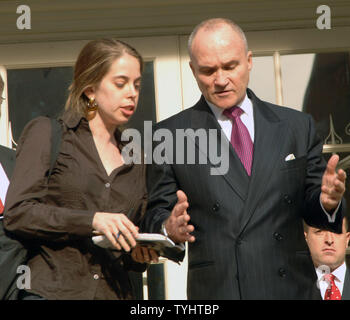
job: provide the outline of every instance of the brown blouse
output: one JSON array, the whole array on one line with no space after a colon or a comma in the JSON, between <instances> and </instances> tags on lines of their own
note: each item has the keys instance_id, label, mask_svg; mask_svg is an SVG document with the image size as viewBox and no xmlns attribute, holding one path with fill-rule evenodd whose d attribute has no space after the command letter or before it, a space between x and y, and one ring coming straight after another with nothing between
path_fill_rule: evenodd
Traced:
<instances>
[{"instance_id":1,"label":"brown blouse","mask_svg":"<svg viewBox=\"0 0 350 320\"><path fill-rule=\"evenodd\" d=\"M13 233L29 247L30 256L28 264L31 270L31 287L28 291L48 299L116 299L131 298L131 290L127 270L141 271L145 270L145 265L135 263L128 254L102 249L92 243L92 222L95 212L125 213L137 225L145 211L147 199L145 180L145 165L124 164L108 175L101 161L90 130L88 122L84 117L70 117L66 115L61 118L63 122L62 142L55 167L47 186L45 175L49 168L51 139L51 124L48 118L40 117L33 120L25 127L18 144L15 169L8 189L4 219L5 228ZM116 131L117 142L119 136Z\"/></svg>"}]
</instances>

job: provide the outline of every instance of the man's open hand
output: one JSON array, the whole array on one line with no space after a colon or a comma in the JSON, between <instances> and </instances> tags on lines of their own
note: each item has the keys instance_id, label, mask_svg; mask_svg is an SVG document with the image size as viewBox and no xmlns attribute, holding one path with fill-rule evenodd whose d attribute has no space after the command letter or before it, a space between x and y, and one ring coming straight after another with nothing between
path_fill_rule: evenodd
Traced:
<instances>
[{"instance_id":1,"label":"man's open hand","mask_svg":"<svg viewBox=\"0 0 350 320\"><path fill-rule=\"evenodd\" d=\"M195 242L195 237L189 233L194 231L194 226L188 224L190 217L187 212L187 209L189 205L187 201L187 196L183 191L179 190L177 193L178 200L171 213L171 214L165 223L165 227L169 238L173 240L176 243L182 243L187 241L191 242Z\"/></svg>"},{"instance_id":2,"label":"man's open hand","mask_svg":"<svg viewBox=\"0 0 350 320\"><path fill-rule=\"evenodd\" d=\"M336 172L336 167L338 163L339 159L339 155L333 155L329 160L325 171L323 175L322 181L321 192L321 202L325 210L330 211L337 208L338 205L341 200L343 195L345 191L346 174L344 170L340 169Z\"/></svg>"}]
</instances>

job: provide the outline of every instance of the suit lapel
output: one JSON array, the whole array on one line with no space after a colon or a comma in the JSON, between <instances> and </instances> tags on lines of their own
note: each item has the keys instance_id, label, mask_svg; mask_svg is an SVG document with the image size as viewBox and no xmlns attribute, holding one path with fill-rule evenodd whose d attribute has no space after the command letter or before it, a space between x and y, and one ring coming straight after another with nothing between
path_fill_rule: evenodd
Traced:
<instances>
[{"instance_id":1,"label":"suit lapel","mask_svg":"<svg viewBox=\"0 0 350 320\"><path fill-rule=\"evenodd\" d=\"M348 267L346 265L346 271L345 276L343 289L342 296L342 300L350 300L350 276Z\"/></svg>"},{"instance_id":2,"label":"suit lapel","mask_svg":"<svg viewBox=\"0 0 350 320\"><path fill-rule=\"evenodd\" d=\"M10 179L15 163L15 151L11 149L1 146L0 147L0 162L8 178Z\"/></svg>"},{"instance_id":3,"label":"suit lapel","mask_svg":"<svg viewBox=\"0 0 350 320\"><path fill-rule=\"evenodd\" d=\"M281 153L287 130L286 129L285 122L280 120L268 107L265 103L261 101L250 91L248 91L248 96L252 99L254 111L254 117L255 135L253 161L251 180L247 198L243 214L241 220L241 228L240 233L243 232L246 226L256 209L266 189L266 183L270 178L272 174L276 173L276 166L280 158L279 155Z\"/></svg>"},{"instance_id":4,"label":"suit lapel","mask_svg":"<svg viewBox=\"0 0 350 320\"><path fill-rule=\"evenodd\" d=\"M230 143L227 139L215 117L206 102L203 96L198 103L193 109L191 120L191 127L195 130L203 128L208 129L215 129L219 133L217 136L217 145L220 146L221 138L225 140L225 147L222 148L221 153L222 151L221 157L224 158L229 159L229 167L227 172L219 172L232 189L236 192L243 201L246 200L247 192L249 184L249 178L240 160L234 151ZM197 140L195 140L196 147L207 155L208 164L213 168L215 165L211 163L211 160L207 151L202 149ZM220 131L222 136L220 138ZM229 148L226 148L228 144ZM208 147L207 150L211 150Z\"/></svg>"}]
</instances>

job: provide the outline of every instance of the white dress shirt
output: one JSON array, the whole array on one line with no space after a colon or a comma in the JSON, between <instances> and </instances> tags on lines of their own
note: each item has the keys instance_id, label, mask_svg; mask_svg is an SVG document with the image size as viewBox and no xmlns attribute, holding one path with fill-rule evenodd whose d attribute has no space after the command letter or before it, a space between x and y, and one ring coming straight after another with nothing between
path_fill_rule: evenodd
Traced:
<instances>
[{"instance_id":1,"label":"white dress shirt","mask_svg":"<svg viewBox=\"0 0 350 320\"><path fill-rule=\"evenodd\" d=\"M254 143L254 123L253 106L251 101L246 94L244 99L241 103L237 105L243 110L243 112L240 117L240 118L243 123L247 128L253 143ZM229 141L231 141L232 121L223 114L224 109L216 106L210 102L206 100L207 103L211 109L217 120L224 132Z\"/></svg>"},{"instance_id":2,"label":"white dress shirt","mask_svg":"<svg viewBox=\"0 0 350 320\"><path fill-rule=\"evenodd\" d=\"M345 262L332 272L332 273L335 277L334 281L340 292L342 295L344 284L344 282L346 270L346 266ZM317 282L319 287L322 298L323 299L324 299L325 293L329 285L329 284L325 279L324 277L327 272L325 266L321 266L317 268L316 269L316 273L318 278Z\"/></svg>"}]
</instances>

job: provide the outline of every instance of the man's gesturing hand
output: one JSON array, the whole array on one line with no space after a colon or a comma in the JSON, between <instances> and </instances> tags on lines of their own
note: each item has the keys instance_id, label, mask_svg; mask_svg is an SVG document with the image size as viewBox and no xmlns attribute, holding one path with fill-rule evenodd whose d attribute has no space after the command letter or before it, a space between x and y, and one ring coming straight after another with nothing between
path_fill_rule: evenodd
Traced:
<instances>
[{"instance_id":1,"label":"man's gesturing hand","mask_svg":"<svg viewBox=\"0 0 350 320\"><path fill-rule=\"evenodd\" d=\"M188 224L190 217L187 212L187 209L189 205L187 201L187 196L183 191L179 190L177 193L178 200L171 213L171 214L165 223L165 228L168 234L168 237L172 239L176 243L181 243L186 241L193 242L195 241L195 237L189 234L194 231L194 227Z\"/></svg>"},{"instance_id":2,"label":"man's gesturing hand","mask_svg":"<svg viewBox=\"0 0 350 320\"><path fill-rule=\"evenodd\" d=\"M346 174L344 170L339 169L337 173L336 169L339 159L339 155L333 155L329 160L325 171L322 178L321 195L320 199L323 206L325 210L330 211L336 208L341 200L343 195L345 191L345 186Z\"/></svg>"}]
</instances>

